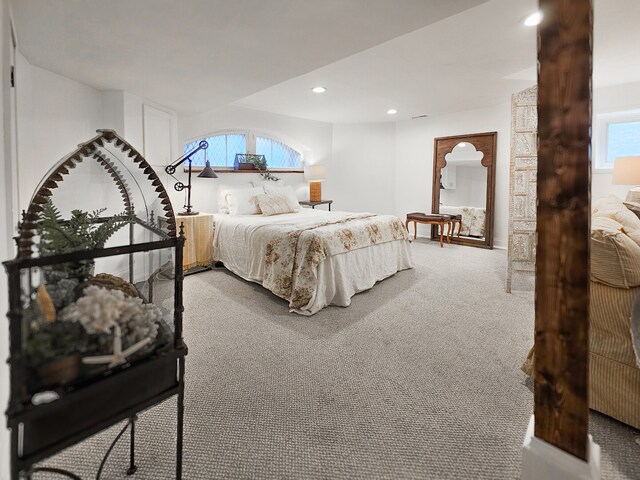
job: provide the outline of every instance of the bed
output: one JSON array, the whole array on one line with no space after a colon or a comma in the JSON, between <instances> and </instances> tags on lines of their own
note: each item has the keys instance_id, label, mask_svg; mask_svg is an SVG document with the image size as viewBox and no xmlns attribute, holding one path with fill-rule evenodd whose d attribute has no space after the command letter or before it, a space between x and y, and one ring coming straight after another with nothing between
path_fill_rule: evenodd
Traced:
<instances>
[{"instance_id":1,"label":"bed","mask_svg":"<svg viewBox=\"0 0 640 480\"><path fill-rule=\"evenodd\" d=\"M412 260L407 233L400 219L394 216L365 213L332 212L301 208L297 212L268 216L253 214L236 214L220 213L214 215L214 259L223 263L226 268L243 279L261 284L273 293L289 302L290 311L303 315L313 315L328 305L349 306L353 295L373 287L375 283L405 269L412 268Z\"/></svg>"},{"instance_id":2,"label":"bed","mask_svg":"<svg viewBox=\"0 0 640 480\"><path fill-rule=\"evenodd\" d=\"M460 215L462 216L459 234L466 236L471 236L481 238L485 236L485 221L486 213L485 208L466 206L459 206L441 205L439 209L439 213L444 214Z\"/></svg>"}]
</instances>

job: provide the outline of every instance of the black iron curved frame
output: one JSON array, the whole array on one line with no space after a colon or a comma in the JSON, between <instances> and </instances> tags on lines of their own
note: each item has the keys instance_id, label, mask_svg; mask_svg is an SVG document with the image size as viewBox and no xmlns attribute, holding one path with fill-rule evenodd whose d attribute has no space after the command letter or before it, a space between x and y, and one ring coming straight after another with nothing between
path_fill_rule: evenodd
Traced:
<instances>
[{"instance_id":1,"label":"black iron curved frame","mask_svg":"<svg viewBox=\"0 0 640 480\"><path fill-rule=\"evenodd\" d=\"M135 464L135 421L137 420L137 416L133 416L128 421L115 438L109 447L99 466L98 470L96 474L95 480L100 480L107 461L115 446L129 427L131 432L130 443L130 464L126 475L132 475L137 471L137 467ZM43 466L45 467L33 467L25 473L27 479L31 480L34 473L43 472L52 473L67 477L73 480L83 480L81 477L67 470L60 468Z\"/></svg>"},{"instance_id":2,"label":"black iron curved frame","mask_svg":"<svg viewBox=\"0 0 640 480\"><path fill-rule=\"evenodd\" d=\"M183 339L183 282L182 259L185 240L183 226L176 233L176 222L171 202L159 178L143 157L129 144L111 130L100 130L98 136L83 144L75 151L56 165L38 188L19 226L17 258L3 263L8 275L9 297L9 348L10 388L9 405L6 413L8 426L11 432L11 480L30 479L34 473L46 472L77 480L82 480L78 475L57 467L33 467L65 449L124 420L128 420L107 451L98 470L96 480L100 479L106 463L113 449L129 427L131 436L129 475L135 473L135 420L139 413L156 405L173 396L177 396L175 479L181 479L183 438L185 357L188 351ZM103 376L64 391L58 399L49 403L33 405L27 387L28 374L23 347L23 321L22 274L26 270L30 282L31 269L50 265L77 262L121 255L131 255L168 248L173 250L174 274L173 341L147 357L112 369ZM126 154L140 168L157 193L165 217L166 229L160 230L155 224L152 213L148 222L137 218L135 223L157 234L162 239L135 244L131 235L128 245L77 251L46 256L31 256L42 206L57 186L75 165L93 154L106 143L113 143ZM126 208L130 199L125 184L118 183ZM118 172L110 165L101 164L114 176L118 178ZM112 397L113 392L129 391L127 396Z\"/></svg>"}]
</instances>

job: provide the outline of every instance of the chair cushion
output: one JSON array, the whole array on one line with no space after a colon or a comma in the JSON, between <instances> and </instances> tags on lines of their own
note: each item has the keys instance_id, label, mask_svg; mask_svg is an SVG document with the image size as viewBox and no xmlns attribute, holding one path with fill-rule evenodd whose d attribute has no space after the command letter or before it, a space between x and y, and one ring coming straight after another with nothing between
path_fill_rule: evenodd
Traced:
<instances>
[{"instance_id":1,"label":"chair cushion","mask_svg":"<svg viewBox=\"0 0 640 480\"><path fill-rule=\"evenodd\" d=\"M591 246L591 276L593 280L608 285L621 288L628 288L640 286L640 246L627 235L622 224L608 217L592 217Z\"/></svg>"},{"instance_id":2,"label":"chair cushion","mask_svg":"<svg viewBox=\"0 0 640 480\"><path fill-rule=\"evenodd\" d=\"M620 223L625 229L627 233L633 230L640 230L640 218L625 206L622 200L614 196L607 196L599 199L594 203L592 211L592 217L608 217Z\"/></svg>"},{"instance_id":3,"label":"chair cushion","mask_svg":"<svg viewBox=\"0 0 640 480\"><path fill-rule=\"evenodd\" d=\"M434 214L427 214L419 212L415 212L407 214L407 220L413 220L427 222L446 222L450 221L450 215Z\"/></svg>"}]
</instances>

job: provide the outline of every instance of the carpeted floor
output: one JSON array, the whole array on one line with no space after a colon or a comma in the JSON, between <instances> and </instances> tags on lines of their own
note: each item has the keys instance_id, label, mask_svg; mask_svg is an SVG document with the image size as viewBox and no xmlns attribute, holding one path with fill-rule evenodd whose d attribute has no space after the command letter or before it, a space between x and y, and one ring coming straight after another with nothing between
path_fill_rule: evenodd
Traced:
<instances>
[{"instance_id":1,"label":"carpeted floor","mask_svg":"<svg viewBox=\"0 0 640 480\"><path fill-rule=\"evenodd\" d=\"M201 273L185 279L185 337L188 342L184 466L184 479L251 478L358 478L514 479L519 477L521 445L532 409L532 395L519 368L531 344L533 324L533 292L504 293L505 253L450 245L440 249L436 244L419 240L412 244L416 268L400 273L354 298L350 308L330 307L310 318L288 313L287 304L259 286L245 282L223 270ZM168 479L173 477L175 429L175 399L143 413L137 427L137 479ZM602 479L640 479L640 432L592 411L591 432L602 449ZM87 479L96 470L102 455L117 432L114 427L46 463L70 467ZM102 478L126 478L128 441L117 445Z\"/></svg>"}]
</instances>

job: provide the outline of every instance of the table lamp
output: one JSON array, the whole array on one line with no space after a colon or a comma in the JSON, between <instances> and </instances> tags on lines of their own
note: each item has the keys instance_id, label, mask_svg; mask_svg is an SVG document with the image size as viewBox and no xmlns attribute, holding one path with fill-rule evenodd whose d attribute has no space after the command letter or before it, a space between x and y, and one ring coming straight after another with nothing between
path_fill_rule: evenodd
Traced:
<instances>
[{"instance_id":1,"label":"table lamp","mask_svg":"<svg viewBox=\"0 0 640 480\"><path fill-rule=\"evenodd\" d=\"M322 198L321 191L321 184L325 179L326 167L323 165L315 164L311 165L305 166L304 171L304 177L306 181L310 182L310 202L320 202Z\"/></svg>"},{"instance_id":2,"label":"table lamp","mask_svg":"<svg viewBox=\"0 0 640 480\"><path fill-rule=\"evenodd\" d=\"M615 159L614 169L612 183L616 185L636 185L627 193L626 201L640 203L640 156L630 156L628 157L619 157Z\"/></svg>"}]
</instances>

